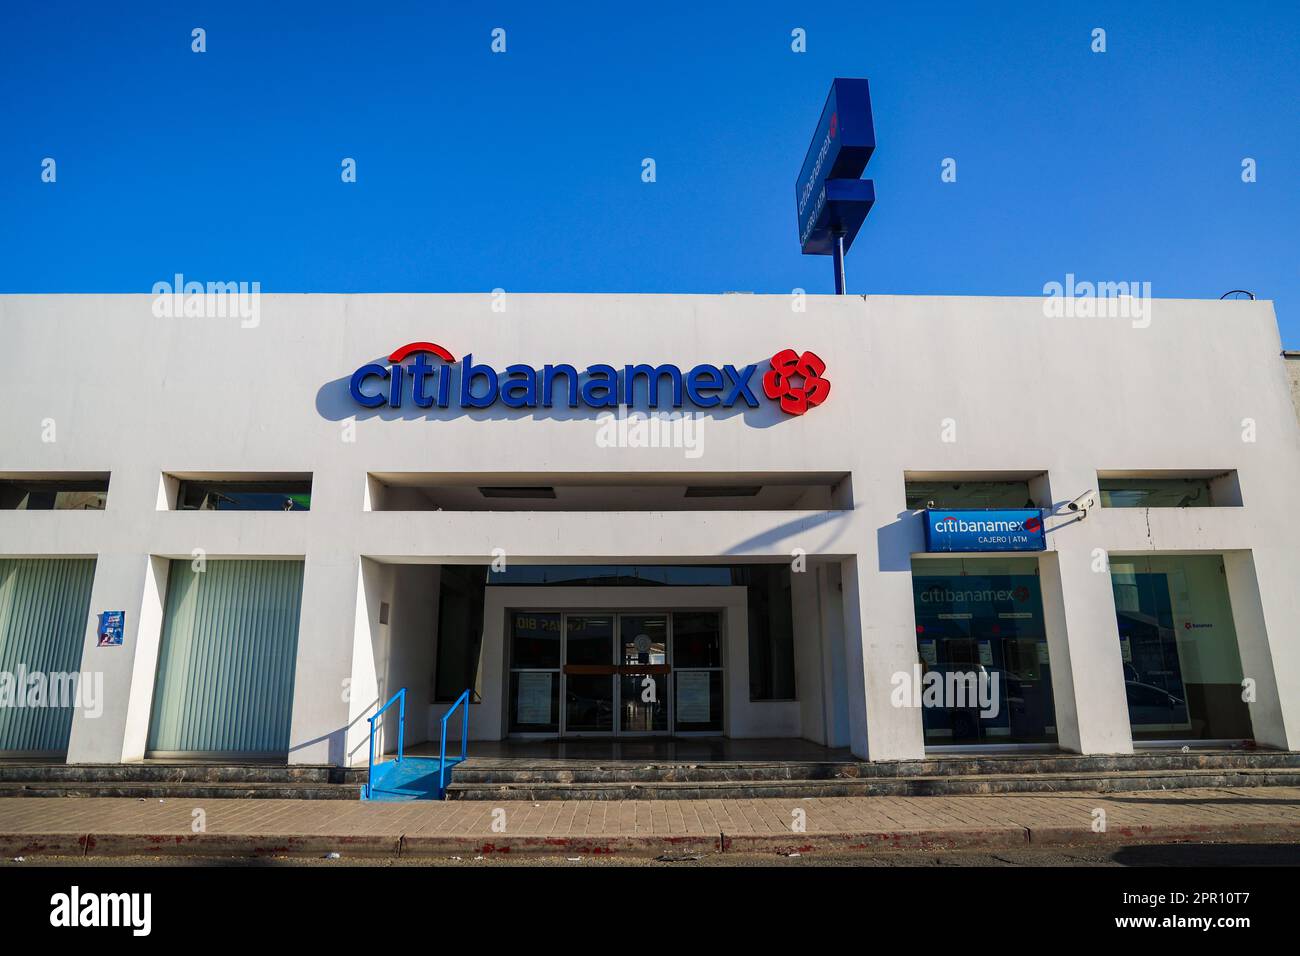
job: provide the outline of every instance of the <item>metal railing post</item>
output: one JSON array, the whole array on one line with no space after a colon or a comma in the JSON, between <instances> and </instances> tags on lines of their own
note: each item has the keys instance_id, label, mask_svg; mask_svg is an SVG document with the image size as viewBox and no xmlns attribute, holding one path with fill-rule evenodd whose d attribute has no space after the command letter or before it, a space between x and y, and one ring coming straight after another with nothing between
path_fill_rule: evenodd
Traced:
<instances>
[{"instance_id":1,"label":"metal railing post","mask_svg":"<svg viewBox=\"0 0 1300 956\"><path fill-rule=\"evenodd\" d=\"M373 776L374 756L374 723L372 718L370 724L369 747L368 770L365 792L367 800L371 797L371 792Z\"/></svg>"},{"instance_id":2,"label":"metal railing post","mask_svg":"<svg viewBox=\"0 0 1300 956\"><path fill-rule=\"evenodd\" d=\"M439 794L442 794L444 790L445 768L446 736L446 725L447 715L444 715L441 721L441 737L440 748L439 771Z\"/></svg>"},{"instance_id":3,"label":"metal railing post","mask_svg":"<svg viewBox=\"0 0 1300 956\"><path fill-rule=\"evenodd\" d=\"M404 736L405 714L405 688L402 688L399 704L399 736L397 754L397 762L401 763L404 753Z\"/></svg>"},{"instance_id":4,"label":"metal railing post","mask_svg":"<svg viewBox=\"0 0 1300 956\"><path fill-rule=\"evenodd\" d=\"M468 711L468 698L466 701L462 722L462 737L461 760L464 761L467 755L468 724L469 709Z\"/></svg>"},{"instance_id":5,"label":"metal railing post","mask_svg":"<svg viewBox=\"0 0 1300 956\"><path fill-rule=\"evenodd\" d=\"M373 715L367 719L370 725L367 781L363 789L363 796L369 800L373 795L373 783L375 736L376 723L394 702L399 703L399 733L398 750L396 763L400 763L404 754L404 733L406 688L402 688L392 697Z\"/></svg>"},{"instance_id":6,"label":"metal railing post","mask_svg":"<svg viewBox=\"0 0 1300 956\"><path fill-rule=\"evenodd\" d=\"M440 743L439 768L439 794L443 793L445 786L446 760L446 743L447 721L460 707L463 702L465 706L462 727L462 747L459 761L466 760L467 750L469 703L470 692L467 688L447 712L442 717L440 723L441 738Z\"/></svg>"}]
</instances>

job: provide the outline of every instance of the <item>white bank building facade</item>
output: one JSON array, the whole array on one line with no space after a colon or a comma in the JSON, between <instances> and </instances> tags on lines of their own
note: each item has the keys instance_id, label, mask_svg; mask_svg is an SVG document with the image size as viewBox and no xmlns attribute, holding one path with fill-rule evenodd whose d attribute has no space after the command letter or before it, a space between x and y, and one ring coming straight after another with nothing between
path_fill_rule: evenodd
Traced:
<instances>
[{"instance_id":1,"label":"white bank building facade","mask_svg":"<svg viewBox=\"0 0 1300 956\"><path fill-rule=\"evenodd\" d=\"M1053 316L1038 298L592 295L265 295L244 311L138 295L0 296L0 756L88 765L185 758L355 767L367 763L368 716L405 687L407 744L437 738L439 717L468 689L470 742L689 737L814 743L876 762L954 750L1039 749L1092 755L1181 746L1300 748L1300 431L1271 302L1154 300L1144 316Z\"/></svg>"}]
</instances>

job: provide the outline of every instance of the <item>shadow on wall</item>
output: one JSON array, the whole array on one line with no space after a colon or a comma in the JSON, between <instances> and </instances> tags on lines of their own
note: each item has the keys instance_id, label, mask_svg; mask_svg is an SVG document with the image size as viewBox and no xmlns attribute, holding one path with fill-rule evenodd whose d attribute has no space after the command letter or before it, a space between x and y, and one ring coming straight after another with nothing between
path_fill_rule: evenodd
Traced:
<instances>
[{"instance_id":1,"label":"shadow on wall","mask_svg":"<svg viewBox=\"0 0 1300 956\"><path fill-rule=\"evenodd\" d=\"M329 421L378 419L388 421L446 421L462 418L480 421L516 420L527 417L537 420L585 420L593 423L615 411L613 407L603 408L555 406L520 409L511 408L498 401L486 408L464 408L454 403L462 387L463 364L439 367L453 369L450 391L453 401L449 407L418 408L412 401L409 380L404 382L401 408L395 408L386 403L374 409L359 406L350 395L351 374L325 383L317 392L315 403L318 415ZM689 412L719 420L741 416L747 425L757 428L767 428L796 417L782 412L777 402L767 399L762 390L762 375L771 366L767 357L737 367L755 366L748 382L750 391L760 404L752 408L740 397L732 408L701 408L684 400L682 408L672 409L670 389L659 381L660 412ZM635 382L633 410L640 412L649 411L645 381L642 376ZM381 386L372 381L366 386L369 393L381 393ZM377 365L389 366L388 358L384 356L369 360ZM483 393L482 377L474 381L476 395ZM587 382L588 376L579 374L578 389ZM731 387L724 384L720 394L725 398ZM505 380L504 370L496 369L500 380ZM540 403L540 380L536 386ZM557 380L557 392L562 380Z\"/></svg>"},{"instance_id":2,"label":"shadow on wall","mask_svg":"<svg viewBox=\"0 0 1300 956\"><path fill-rule=\"evenodd\" d=\"M369 737L368 717L382 703L376 698L362 712L357 718L350 723L331 732L326 735L290 745L289 754L317 745L323 741L328 741L328 755L327 762L330 766L341 767L352 767L352 757L364 751L368 755ZM367 723L367 735L352 754L347 752L346 741L348 733L355 727L363 723Z\"/></svg>"},{"instance_id":3,"label":"shadow on wall","mask_svg":"<svg viewBox=\"0 0 1300 956\"><path fill-rule=\"evenodd\" d=\"M906 510L899 513L894 521L877 529L877 547L878 569L882 572L911 572L912 553L925 551L925 532L922 513Z\"/></svg>"},{"instance_id":4,"label":"shadow on wall","mask_svg":"<svg viewBox=\"0 0 1300 956\"><path fill-rule=\"evenodd\" d=\"M761 533L735 543L722 553L733 555L742 555L752 550L766 554L770 545L787 538L791 535L810 532L819 527L828 526L828 536L817 545L803 548L808 555L821 555L834 552L833 544L840 538L848 524L851 515L842 511L820 511L784 522Z\"/></svg>"}]
</instances>

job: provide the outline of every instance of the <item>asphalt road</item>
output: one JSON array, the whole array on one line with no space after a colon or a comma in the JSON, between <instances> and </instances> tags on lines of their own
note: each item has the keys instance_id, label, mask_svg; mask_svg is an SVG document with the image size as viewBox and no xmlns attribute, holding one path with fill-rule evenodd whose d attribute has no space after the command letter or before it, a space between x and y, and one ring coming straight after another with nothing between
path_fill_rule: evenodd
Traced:
<instances>
[{"instance_id":1,"label":"asphalt road","mask_svg":"<svg viewBox=\"0 0 1300 956\"><path fill-rule=\"evenodd\" d=\"M792 857L727 853L668 860L645 857L571 857L522 854L467 857L326 859L282 857L270 858L107 856L78 857L32 856L21 862L0 858L0 867L108 867L203 866L404 868L438 866L461 867L795 867L843 866L862 867L997 867L1042 866L1089 867L1162 866L1300 866L1300 844L1171 844L1125 846L1105 849L1067 848L933 852L894 851L874 854L814 854Z\"/></svg>"}]
</instances>

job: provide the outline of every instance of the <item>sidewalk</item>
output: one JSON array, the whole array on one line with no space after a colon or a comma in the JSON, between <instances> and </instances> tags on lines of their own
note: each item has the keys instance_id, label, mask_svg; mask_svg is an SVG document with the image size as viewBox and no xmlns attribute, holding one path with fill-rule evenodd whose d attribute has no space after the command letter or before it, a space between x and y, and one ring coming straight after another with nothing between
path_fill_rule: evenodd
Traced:
<instances>
[{"instance_id":1,"label":"sidewalk","mask_svg":"<svg viewBox=\"0 0 1300 956\"><path fill-rule=\"evenodd\" d=\"M861 852L1176 842L1300 842L1300 788L1260 787L1094 794L719 800L375 803L295 800L141 800L125 798L0 798L0 856L162 854L262 856L272 855L425 856L530 852L555 855ZM1101 814L1105 813L1105 831L1094 831Z\"/></svg>"}]
</instances>

